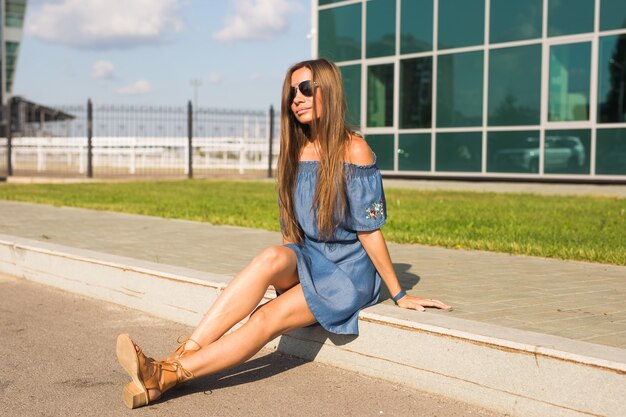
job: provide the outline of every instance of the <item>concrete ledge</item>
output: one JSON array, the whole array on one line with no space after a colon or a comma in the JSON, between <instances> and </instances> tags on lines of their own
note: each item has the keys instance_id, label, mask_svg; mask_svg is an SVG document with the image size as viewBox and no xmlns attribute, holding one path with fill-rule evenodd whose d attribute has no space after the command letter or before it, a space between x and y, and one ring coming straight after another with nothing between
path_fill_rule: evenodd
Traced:
<instances>
[{"instance_id":1,"label":"concrete ledge","mask_svg":"<svg viewBox=\"0 0 626 417\"><path fill-rule=\"evenodd\" d=\"M363 311L360 316L361 334L358 338L330 335L317 326L301 329L272 342L269 346L287 353L448 396L518 416L626 416L626 350L619 349L449 317L441 314L418 313L380 304ZM84 295L120 304L193 326L197 323L228 282L230 277L62 246L0 234L0 272L39 282ZM266 300L274 297L273 292L267 291Z\"/></svg>"}]
</instances>

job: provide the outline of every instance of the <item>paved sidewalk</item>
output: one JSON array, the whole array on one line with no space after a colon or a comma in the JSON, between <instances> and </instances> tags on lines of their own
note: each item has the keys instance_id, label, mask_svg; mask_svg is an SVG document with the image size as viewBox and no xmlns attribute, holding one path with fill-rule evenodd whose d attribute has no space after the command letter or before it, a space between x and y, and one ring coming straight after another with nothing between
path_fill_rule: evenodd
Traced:
<instances>
[{"instance_id":1,"label":"paved sidewalk","mask_svg":"<svg viewBox=\"0 0 626 417\"><path fill-rule=\"evenodd\" d=\"M414 245L389 244L392 259L403 286L409 289L409 293L442 299L455 307L454 311L436 313L610 346L626 349L626 267L474 251L455 250ZM267 246L280 244L279 233L177 220L169 220L152 217L0 201L0 233L183 267L220 274L234 275L257 253ZM385 303L392 303L385 294Z\"/></svg>"},{"instance_id":2,"label":"paved sidewalk","mask_svg":"<svg viewBox=\"0 0 626 417\"><path fill-rule=\"evenodd\" d=\"M65 292L46 286L0 274L0 334L4 335L0 348L0 415L26 417L57 416L180 416L248 417L398 416L451 417L474 416L493 417L505 415L451 399L314 362L308 362L270 350L264 350L246 363L227 371L193 381L178 389L166 393L162 401L137 410L127 410L122 402L122 386L130 380L115 360L115 339L119 333L128 332L135 337L149 355L160 357L172 351L178 335L192 329L135 310Z\"/></svg>"},{"instance_id":3,"label":"paved sidewalk","mask_svg":"<svg viewBox=\"0 0 626 417\"><path fill-rule=\"evenodd\" d=\"M582 184L552 183L526 182L464 181L429 180L406 180L389 178L385 178L384 182L386 188L401 188L427 190L463 191L509 193L525 193L545 195L610 196L611 197L626 198L626 185L602 184L604 185Z\"/></svg>"}]
</instances>

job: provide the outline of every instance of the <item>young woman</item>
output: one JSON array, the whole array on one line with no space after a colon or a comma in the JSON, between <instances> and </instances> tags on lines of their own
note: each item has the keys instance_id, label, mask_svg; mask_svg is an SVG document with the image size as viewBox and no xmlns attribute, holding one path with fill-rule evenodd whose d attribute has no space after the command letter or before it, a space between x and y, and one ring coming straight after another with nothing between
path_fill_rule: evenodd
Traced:
<instances>
[{"instance_id":1,"label":"young woman","mask_svg":"<svg viewBox=\"0 0 626 417\"><path fill-rule=\"evenodd\" d=\"M268 248L256 257L231 282L210 308L191 336L167 359L158 362L146 357L127 334L119 335L117 342L117 359L133 380L124 387L124 403L131 408L143 406L157 399L167 390L186 380L218 372L242 363L279 335L317 322L329 332L340 334L358 334L358 312L378 301L382 278L398 306L423 311L424 307L451 308L440 301L407 295L399 286L380 227L386 222L386 209L381 177L373 154L364 139L350 130L345 121L345 104L341 76L336 66L327 60L319 59L296 64L287 71L282 92L281 121L281 147L278 165L278 186L283 245ZM255 310L270 285L275 288L279 296ZM226 334L234 325L251 315L239 329Z\"/></svg>"}]
</instances>

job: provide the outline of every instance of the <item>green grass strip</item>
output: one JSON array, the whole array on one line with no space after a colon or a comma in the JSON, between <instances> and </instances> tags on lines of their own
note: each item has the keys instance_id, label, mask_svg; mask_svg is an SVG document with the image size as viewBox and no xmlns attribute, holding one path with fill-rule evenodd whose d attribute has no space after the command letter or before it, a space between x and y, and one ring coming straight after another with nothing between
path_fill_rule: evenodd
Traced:
<instances>
[{"instance_id":1,"label":"green grass strip","mask_svg":"<svg viewBox=\"0 0 626 417\"><path fill-rule=\"evenodd\" d=\"M383 230L388 241L396 242L481 250L614 264L626 265L626 199L606 197L543 196L526 194L386 189L389 220ZM0 199L123 212L249 227L278 231L278 219L276 185L268 182L193 180L183 181L59 184L0 184Z\"/></svg>"}]
</instances>

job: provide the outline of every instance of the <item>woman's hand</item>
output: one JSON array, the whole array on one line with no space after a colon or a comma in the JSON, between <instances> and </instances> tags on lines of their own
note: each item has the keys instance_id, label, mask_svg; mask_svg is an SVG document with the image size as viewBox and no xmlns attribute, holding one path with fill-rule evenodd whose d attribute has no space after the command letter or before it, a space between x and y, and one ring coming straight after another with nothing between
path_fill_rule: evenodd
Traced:
<instances>
[{"instance_id":1,"label":"woman's hand","mask_svg":"<svg viewBox=\"0 0 626 417\"><path fill-rule=\"evenodd\" d=\"M397 301L397 305L402 308L409 309L413 309L419 311L424 311L426 307L433 307L449 311L453 308L438 300L422 298L409 295L406 295Z\"/></svg>"}]
</instances>

